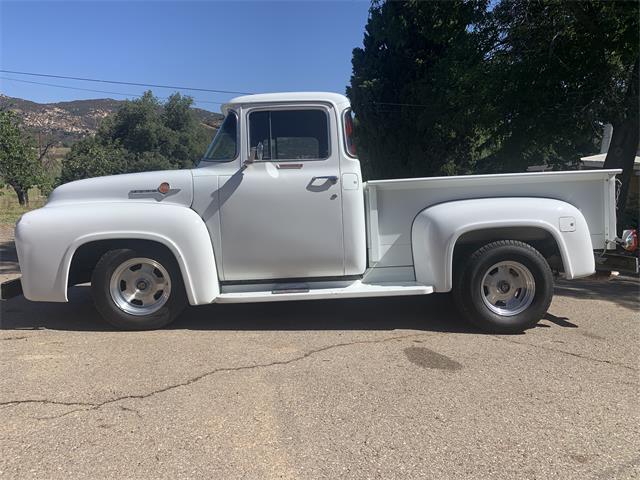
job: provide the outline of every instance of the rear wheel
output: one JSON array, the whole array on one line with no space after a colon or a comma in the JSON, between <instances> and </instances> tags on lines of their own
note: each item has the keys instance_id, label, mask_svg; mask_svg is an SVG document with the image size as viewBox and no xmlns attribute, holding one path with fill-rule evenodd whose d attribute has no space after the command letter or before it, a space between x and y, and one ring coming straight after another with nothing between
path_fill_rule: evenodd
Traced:
<instances>
[{"instance_id":1,"label":"rear wheel","mask_svg":"<svg viewBox=\"0 0 640 480\"><path fill-rule=\"evenodd\" d=\"M143 253L128 249L120 249L106 252L96 265L92 277L92 293L96 307L105 320L118 328L129 330L141 330L162 328L171 322L180 314L187 304L180 272L174 259L163 252Z\"/></svg>"},{"instance_id":2,"label":"rear wheel","mask_svg":"<svg viewBox=\"0 0 640 480\"><path fill-rule=\"evenodd\" d=\"M544 316L551 302L553 294L553 277L552 272L545 258L533 247L520 241L506 240L491 243L476 250L456 272L454 291L457 305L467 320L485 330L497 333L517 333L533 326Z\"/></svg>"}]
</instances>

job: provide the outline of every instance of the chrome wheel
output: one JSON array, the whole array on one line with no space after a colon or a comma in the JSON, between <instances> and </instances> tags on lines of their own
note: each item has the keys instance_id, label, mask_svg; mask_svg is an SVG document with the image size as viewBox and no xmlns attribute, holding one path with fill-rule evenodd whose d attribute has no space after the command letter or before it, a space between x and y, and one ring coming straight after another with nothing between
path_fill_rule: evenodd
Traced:
<instances>
[{"instance_id":1,"label":"chrome wheel","mask_svg":"<svg viewBox=\"0 0 640 480\"><path fill-rule=\"evenodd\" d=\"M483 301L487 308L498 315L507 316L517 315L527 309L534 300L535 292L535 280L529 269L522 264L514 261L505 261L494 264L487 270L481 282L482 296Z\"/></svg>"},{"instance_id":2,"label":"chrome wheel","mask_svg":"<svg viewBox=\"0 0 640 480\"><path fill-rule=\"evenodd\" d=\"M171 280L167 271L158 261L147 258L132 258L122 263L113 271L110 281L110 295L115 304L123 311L131 315L144 316L157 312L168 301L171 291Z\"/></svg>"}]
</instances>

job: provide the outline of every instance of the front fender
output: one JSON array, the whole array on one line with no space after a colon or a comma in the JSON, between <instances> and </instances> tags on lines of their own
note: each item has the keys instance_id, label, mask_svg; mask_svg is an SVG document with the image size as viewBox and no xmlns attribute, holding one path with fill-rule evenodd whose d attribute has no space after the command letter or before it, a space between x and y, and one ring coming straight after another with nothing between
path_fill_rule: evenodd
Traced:
<instances>
[{"instance_id":1,"label":"front fender","mask_svg":"<svg viewBox=\"0 0 640 480\"><path fill-rule=\"evenodd\" d=\"M570 279L591 275L596 271L591 240L587 223L581 212L571 204L558 200L543 198L515 197L517 198L496 198L464 200L443 203L425 209L416 216L412 226L412 246L416 279L420 283L433 286L436 292L449 292L452 287L453 255L456 242L461 235L471 231L510 227L530 227L543 229L555 239L563 261L566 277ZM573 219L574 227L560 228L561 219Z\"/></svg>"},{"instance_id":2,"label":"front fender","mask_svg":"<svg viewBox=\"0 0 640 480\"><path fill-rule=\"evenodd\" d=\"M198 214L189 208L177 205L144 203L105 202L55 206L48 206L25 214L16 226L16 244L22 276L22 284L25 297L30 300L60 302L67 302L67 287L70 265L74 254L79 247L89 242L111 239L141 239L155 241L165 245L175 256L183 277L189 303L194 305L211 303L220 293L213 249L206 226Z\"/></svg>"}]
</instances>

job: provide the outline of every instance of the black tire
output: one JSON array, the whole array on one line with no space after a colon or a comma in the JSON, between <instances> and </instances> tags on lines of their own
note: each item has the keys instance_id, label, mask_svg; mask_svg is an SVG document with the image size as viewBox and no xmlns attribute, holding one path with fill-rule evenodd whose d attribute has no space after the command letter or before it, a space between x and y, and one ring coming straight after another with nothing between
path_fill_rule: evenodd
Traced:
<instances>
[{"instance_id":1,"label":"black tire","mask_svg":"<svg viewBox=\"0 0 640 480\"><path fill-rule=\"evenodd\" d=\"M185 290L180 271L174 257L160 250L140 252L130 249L119 249L106 252L99 260L93 272L91 282L91 290L95 305L98 311L107 322L119 329L128 330L149 330L162 328L177 318L187 305ZM111 291L111 280L116 269L135 258L151 259L159 264L165 271L169 278L171 288L167 298L161 306L153 307L158 309L148 314L130 314L117 304ZM160 274L160 278L164 279L164 275ZM158 292L162 296L162 291ZM132 310L131 306L127 307Z\"/></svg>"},{"instance_id":2,"label":"black tire","mask_svg":"<svg viewBox=\"0 0 640 480\"><path fill-rule=\"evenodd\" d=\"M460 264L454 275L454 296L457 307L468 321L486 331L494 333L519 333L534 326L545 315L553 296L553 274L545 258L532 246L523 242L512 240L503 240L488 244L476 250ZM501 314L494 311L502 309L499 300L495 306L490 300L489 291L483 281L486 275L495 275L496 269L492 268L502 262L509 262L502 267L512 275L516 282L524 282L519 276L534 280L534 288L528 290L532 292L526 301L521 300L524 296L517 298L517 291L522 296L526 289L513 289L511 295L516 296L515 303L522 302L519 308L526 308L522 311L514 314ZM517 266L525 266L524 275L518 275ZM509 282L501 282L502 289L510 289ZM510 269L508 265L515 265L517 270ZM519 309L515 308L510 312L515 312ZM506 303L502 306L508 310ZM509 290L503 294L508 295Z\"/></svg>"}]
</instances>

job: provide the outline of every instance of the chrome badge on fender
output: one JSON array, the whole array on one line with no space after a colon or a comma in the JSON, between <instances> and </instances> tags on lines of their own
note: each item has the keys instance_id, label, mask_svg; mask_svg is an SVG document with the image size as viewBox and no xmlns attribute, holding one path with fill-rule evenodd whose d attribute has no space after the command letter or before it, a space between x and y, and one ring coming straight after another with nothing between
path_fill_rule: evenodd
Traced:
<instances>
[{"instance_id":1,"label":"chrome badge on fender","mask_svg":"<svg viewBox=\"0 0 640 480\"><path fill-rule=\"evenodd\" d=\"M147 198L152 198L157 201L161 201L167 197L176 194L182 190L180 189L171 189L169 182L162 182L157 189L135 190L129 191L128 198L132 199Z\"/></svg>"}]
</instances>

